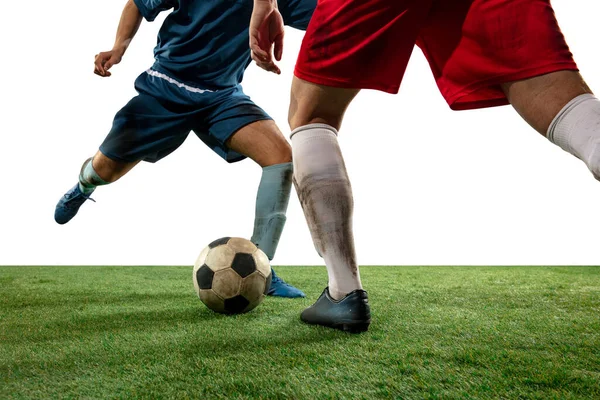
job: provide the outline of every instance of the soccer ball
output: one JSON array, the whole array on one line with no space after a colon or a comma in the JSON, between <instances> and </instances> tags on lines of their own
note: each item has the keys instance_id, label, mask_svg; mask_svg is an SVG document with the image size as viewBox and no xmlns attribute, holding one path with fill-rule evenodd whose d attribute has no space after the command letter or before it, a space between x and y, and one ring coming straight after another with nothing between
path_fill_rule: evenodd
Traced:
<instances>
[{"instance_id":1,"label":"soccer ball","mask_svg":"<svg viewBox=\"0 0 600 400\"><path fill-rule=\"evenodd\" d=\"M216 312L230 314L245 313L257 307L263 300L270 287L272 277L270 264L268 258L264 252L256 247L251 241L241 238L225 237L214 241L202 250L194 265L193 274L193 282L196 292L201 300L207 307Z\"/></svg>"}]
</instances>

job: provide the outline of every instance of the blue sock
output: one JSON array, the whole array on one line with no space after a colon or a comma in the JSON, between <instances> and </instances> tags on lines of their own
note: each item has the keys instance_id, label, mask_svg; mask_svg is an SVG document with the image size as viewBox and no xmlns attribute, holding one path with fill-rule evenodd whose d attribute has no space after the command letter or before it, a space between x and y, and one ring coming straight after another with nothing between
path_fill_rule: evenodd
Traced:
<instances>
[{"instance_id":1,"label":"blue sock","mask_svg":"<svg viewBox=\"0 0 600 400\"><path fill-rule=\"evenodd\" d=\"M258 188L256 202L254 230L251 241L257 245L267 256L271 261L273 258L286 221L286 213L289 201L291 190L293 170L291 162L264 167L261 180Z\"/></svg>"},{"instance_id":2,"label":"blue sock","mask_svg":"<svg viewBox=\"0 0 600 400\"><path fill-rule=\"evenodd\" d=\"M104 185L108 184L110 182L105 182L96 172L93 167L92 163L93 157L84 162L80 172L79 179L79 188L83 194L88 195L94 191L97 186Z\"/></svg>"}]
</instances>

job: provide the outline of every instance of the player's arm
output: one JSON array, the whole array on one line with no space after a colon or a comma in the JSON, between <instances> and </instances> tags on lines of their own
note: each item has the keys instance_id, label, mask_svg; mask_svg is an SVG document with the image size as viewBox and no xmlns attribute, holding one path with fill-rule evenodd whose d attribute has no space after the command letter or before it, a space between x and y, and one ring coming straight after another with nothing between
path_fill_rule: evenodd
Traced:
<instances>
[{"instance_id":1,"label":"player's arm","mask_svg":"<svg viewBox=\"0 0 600 400\"><path fill-rule=\"evenodd\" d=\"M118 64L121 60L131 41L137 32L143 17L134 0L128 0L122 12L117 31L114 45L112 50L100 53L95 56L94 69L94 73L100 76L106 77L111 76L109 70L113 65Z\"/></svg>"},{"instance_id":2,"label":"player's arm","mask_svg":"<svg viewBox=\"0 0 600 400\"><path fill-rule=\"evenodd\" d=\"M276 0L254 0L254 6L249 30L251 54L252 58L258 66L268 71L279 74L280 70L273 60L281 60L283 49L284 28L283 19L278 9Z\"/></svg>"}]
</instances>

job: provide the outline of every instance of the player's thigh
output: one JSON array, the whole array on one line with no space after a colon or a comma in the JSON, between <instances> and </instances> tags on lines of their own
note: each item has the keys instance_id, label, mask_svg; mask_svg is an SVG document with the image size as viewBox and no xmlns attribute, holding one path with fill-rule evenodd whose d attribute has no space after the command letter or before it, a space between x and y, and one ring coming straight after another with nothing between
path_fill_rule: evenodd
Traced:
<instances>
[{"instance_id":1,"label":"player's thigh","mask_svg":"<svg viewBox=\"0 0 600 400\"><path fill-rule=\"evenodd\" d=\"M236 162L248 156L262 166L266 166L291 161L291 152L290 147L286 140L268 114L243 93L241 86L237 86L219 94L214 100L209 108L198 114L198 126L194 127L194 131L199 138L216 153L229 162Z\"/></svg>"},{"instance_id":2,"label":"player's thigh","mask_svg":"<svg viewBox=\"0 0 600 400\"><path fill-rule=\"evenodd\" d=\"M115 116L112 128L100 147L100 152L112 160L124 163L129 163L142 160L150 162L156 162L178 148L185 140L191 129L192 124L190 112L178 110L176 106L170 106L152 96L141 94L131 99Z\"/></svg>"},{"instance_id":3,"label":"player's thigh","mask_svg":"<svg viewBox=\"0 0 600 400\"><path fill-rule=\"evenodd\" d=\"M262 167L284 163L291 162L292 158L291 146L279 129L275 122L269 119L253 122L241 128L230 137L226 143L230 149L246 156L258 163Z\"/></svg>"},{"instance_id":4,"label":"player's thigh","mask_svg":"<svg viewBox=\"0 0 600 400\"><path fill-rule=\"evenodd\" d=\"M316 84L294 77L292 84L288 117L288 121L292 130L304 125L315 123L325 123L337 129L341 127L342 120L346 110L351 102L358 93L359 89L338 88Z\"/></svg>"}]
</instances>

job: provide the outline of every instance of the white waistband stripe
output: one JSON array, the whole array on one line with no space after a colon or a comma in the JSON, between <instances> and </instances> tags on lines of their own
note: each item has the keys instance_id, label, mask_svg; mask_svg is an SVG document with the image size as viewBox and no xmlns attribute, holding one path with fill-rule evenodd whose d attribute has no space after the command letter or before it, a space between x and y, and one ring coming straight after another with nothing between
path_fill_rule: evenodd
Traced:
<instances>
[{"instance_id":1,"label":"white waistband stripe","mask_svg":"<svg viewBox=\"0 0 600 400\"><path fill-rule=\"evenodd\" d=\"M211 90L196 88L185 84L174 79L164 74L151 69L149 69L145 72L150 75L164 80L179 87L191 92L196 93L215 92Z\"/></svg>"}]
</instances>

